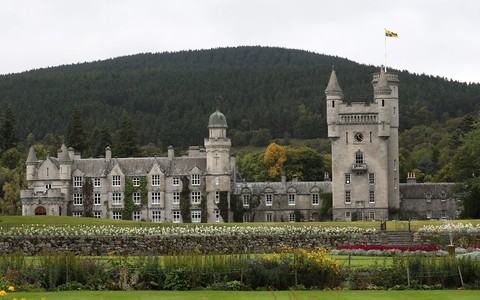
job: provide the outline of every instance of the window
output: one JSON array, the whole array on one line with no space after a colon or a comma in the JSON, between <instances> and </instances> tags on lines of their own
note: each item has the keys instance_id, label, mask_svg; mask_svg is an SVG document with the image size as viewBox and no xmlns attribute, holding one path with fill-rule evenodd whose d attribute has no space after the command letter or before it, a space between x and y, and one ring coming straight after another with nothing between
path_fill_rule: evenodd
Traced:
<instances>
[{"instance_id":1,"label":"window","mask_svg":"<svg viewBox=\"0 0 480 300\"><path fill-rule=\"evenodd\" d=\"M393 116L396 116L396 107L393 107Z\"/></svg>"},{"instance_id":2,"label":"window","mask_svg":"<svg viewBox=\"0 0 480 300\"><path fill-rule=\"evenodd\" d=\"M138 177L133 177L133 186L137 187L140 186L140 178Z\"/></svg>"},{"instance_id":3,"label":"window","mask_svg":"<svg viewBox=\"0 0 480 300\"><path fill-rule=\"evenodd\" d=\"M215 222L220 222L220 211L219 209L215 209L214 212L215 218Z\"/></svg>"},{"instance_id":4,"label":"window","mask_svg":"<svg viewBox=\"0 0 480 300\"><path fill-rule=\"evenodd\" d=\"M446 210L441 210L441 214L440 218L443 219L447 219L447 215Z\"/></svg>"},{"instance_id":5,"label":"window","mask_svg":"<svg viewBox=\"0 0 480 300\"><path fill-rule=\"evenodd\" d=\"M175 210L173 211L172 212L173 218L173 222L175 223L179 223L180 221L180 211L176 210Z\"/></svg>"},{"instance_id":6,"label":"window","mask_svg":"<svg viewBox=\"0 0 480 300\"><path fill-rule=\"evenodd\" d=\"M311 195L312 201L312 205L319 205L319 195L318 193L314 193Z\"/></svg>"},{"instance_id":7,"label":"window","mask_svg":"<svg viewBox=\"0 0 480 300\"><path fill-rule=\"evenodd\" d=\"M368 180L369 184L374 184L375 182L375 173L369 173L368 176Z\"/></svg>"},{"instance_id":8,"label":"window","mask_svg":"<svg viewBox=\"0 0 480 300\"><path fill-rule=\"evenodd\" d=\"M151 195L151 203L152 205L156 205L161 204L161 193L159 192L152 192Z\"/></svg>"},{"instance_id":9,"label":"window","mask_svg":"<svg viewBox=\"0 0 480 300\"><path fill-rule=\"evenodd\" d=\"M94 178L94 187L100 187L101 185L101 183L100 178Z\"/></svg>"},{"instance_id":10,"label":"window","mask_svg":"<svg viewBox=\"0 0 480 300\"><path fill-rule=\"evenodd\" d=\"M72 213L73 217L82 217L83 216L83 212L76 211Z\"/></svg>"},{"instance_id":11,"label":"window","mask_svg":"<svg viewBox=\"0 0 480 300\"><path fill-rule=\"evenodd\" d=\"M140 221L141 219L141 212L139 211L133 211L132 214L132 220L135 221Z\"/></svg>"},{"instance_id":12,"label":"window","mask_svg":"<svg viewBox=\"0 0 480 300\"><path fill-rule=\"evenodd\" d=\"M112 196L112 205L120 205L122 204L122 200L121 193L113 193Z\"/></svg>"},{"instance_id":13,"label":"window","mask_svg":"<svg viewBox=\"0 0 480 300\"><path fill-rule=\"evenodd\" d=\"M74 176L73 185L75 187L82 187L82 177L80 176Z\"/></svg>"},{"instance_id":14,"label":"window","mask_svg":"<svg viewBox=\"0 0 480 300\"><path fill-rule=\"evenodd\" d=\"M273 222L273 215L272 213L268 213L266 214L265 215L265 221L268 222Z\"/></svg>"},{"instance_id":15,"label":"window","mask_svg":"<svg viewBox=\"0 0 480 300\"><path fill-rule=\"evenodd\" d=\"M154 186L160 186L160 175L152 175L151 179L152 177L152 180L151 185Z\"/></svg>"},{"instance_id":16,"label":"window","mask_svg":"<svg viewBox=\"0 0 480 300\"><path fill-rule=\"evenodd\" d=\"M348 145L348 132L346 132L346 142Z\"/></svg>"},{"instance_id":17,"label":"window","mask_svg":"<svg viewBox=\"0 0 480 300\"><path fill-rule=\"evenodd\" d=\"M346 174L345 175L345 184L350 184L351 182L351 175L352 174L348 173Z\"/></svg>"},{"instance_id":18,"label":"window","mask_svg":"<svg viewBox=\"0 0 480 300\"><path fill-rule=\"evenodd\" d=\"M192 223L200 223L201 221L201 211L199 210L192 210L191 213L191 219Z\"/></svg>"},{"instance_id":19,"label":"window","mask_svg":"<svg viewBox=\"0 0 480 300\"><path fill-rule=\"evenodd\" d=\"M113 211L112 218L114 220L122 220L122 212L120 211Z\"/></svg>"},{"instance_id":20,"label":"window","mask_svg":"<svg viewBox=\"0 0 480 300\"><path fill-rule=\"evenodd\" d=\"M268 193L270 194L265 194L265 205L268 206L272 206L273 204L273 194L272 194Z\"/></svg>"},{"instance_id":21,"label":"window","mask_svg":"<svg viewBox=\"0 0 480 300\"><path fill-rule=\"evenodd\" d=\"M176 205L180 204L180 192L173 192L172 199L172 204L178 204Z\"/></svg>"},{"instance_id":22,"label":"window","mask_svg":"<svg viewBox=\"0 0 480 300\"><path fill-rule=\"evenodd\" d=\"M94 211L93 214L94 218L101 218L102 216L102 212L100 211Z\"/></svg>"},{"instance_id":23,"label":"window","mask_svg":"<svg viewBox=\"0 0 480 300\"><path fill-rule=\"evenodd\" d=\"M243 202L243 206L246 207L250 206L250 196L249 194L246 194L242 195Z\"/></svg>"},{"instance_id":24,"label":"window","mask_svg":"<svg viewBox=\"0 0 480 300\"><path fill-rule=\"evenodd\" d=\"M440 195L440 198L442 202L445 202L447 198L447 194L443 189Z\"/></svg>"},{"instance_id":25,"label":"window","mask_svg":"<svg viewBox=\"0 0 480 300\"><path fill-rule=\"evenodd\" d=\"M94 196L94 205L101 205L101 194L99 193L95 193Z\"/></svg>"},{"instance_id":26,"label":"window","mask_svg":"<svg viewBox=\"0 0 480 300\"><path fill-rule=\"evenodd\" d=\"M250 222L250 214L248 213L244 213L243 216L243 222L246 223Z\"/></svg>"},{"instance_id":27,"label":"window","mask_svg":"<svg viewBox=\"0 0 480 300\"><path fill-rule=\"evenodd\" d=\"M161 222L161 211L155 211L155 210L151 212L151 221L154 222Z\"/></svg>"},{"instance_id":28,"label":"window","mask_svg":"<svg viewBox=\"0 0 480 300\"><path fill-rule=\"evenodd\" d=\"M429 219L431 219L432 218L432 214L431 210L427 210L426 214L426 218Z\"/></svg>"},{"instance_id":29,"label":"window","mask_svg":"<svg viewBox=\"0 0 480 300\"><path fill-rule=\"evenodd\" d=\"M214 201L217 205L220 201L220 193L219 191L215 191L215 197Z\"/></svg>"},{"instance_id":30,"label":"window","mask_svg":"<svg viewBox=\"0 0 480 300\"><path fill-rule=\"evenodd\" d=\"M288 193L288 205L295 205L296 194L294 194L290 193L289 195Z\"/></svg>"},{"instance_id":31,"label":"window","mask_svg":"<svg viewBox=\"0 0 480 300\"><path fill-rule=\"evenodd\" d=\"M295 213L291 212L290 214L289 212L289 222L295 222Z\"/></svg>"},{"instance_id":32,"label":"window","mask_svg":"<svg viewBox=\"0 0 480 300\"><path fill-rule=\"evenodd\" d=\"M121 186L121 177L119 175L116 175L112 176L112 186Z\"/></svg>"},{"instance_id":33,"label":"window","mask_svg":"<svg viewBox=\"0 0 480 300\"><path fill-rule=\"evenodd\" d=\"M345 191L345 203L347 204L351 204L351 191Z\"/></svg>"},{"instance_id":34,"label":"window","mask_svg":"<svg viewBox=\"0 0 480 300\"><path fill-rule=\"evenodd\" d=\"M357 220L359 221L363 221L363 212L362 211L358 211L357 214Z\"/></svg>"},{"instance_id":35,"label":"window","mask_svg":"<svg viewBox=\"0 0 480 300\"><path fill-rule=\"evenodd\" d=\"M74 193L73 196L73 205L83 205L83 194L79 193Z\"/></svg>"},{"instance_id":36,"label":"window","mask_svg":"<svg viewBox=\"0 0 480 300\"><path fill-rule=\"evenodd\" d=\"M395 159L394 158L393 165L394 170L397 170L397 160Z\"/></svg>"},{"instance_id":37,"label":"window","mask_svg":"<svg viewBox=\"0 0 480 300\"><path fill-rule=\"evenodd\" d=\"M345 220L347 221L351 221L351 213L349 212L345 212Z\"/></svg>"},{"instance_id":38,"label":"window","mask_svg":"<svg viewBox=\"0 0 480 300\"><path fill-rule=\"evenodd\" d=\"M375 203L375 191L371 190L370 192L369 190L369 203Z\"/></svg>"},{"instance_id":39,"label":"window","mask_svg":"<svg viewBox=\"0 0 480 300\"><path fill-rule=\"evenodd\" d=\"M363 164L364 162L364 157L363 152L359 151L358 150L355 154L355 160L356 164Z\"/></svg>"},{"instance_id":40,"label":"window","mask_svg":"<svg viewBox=\"0 0 480 300\"><path fill-rule=\"evenodd\" d=\"M52 184L51 183L47 183L46 185L45 183L45 189L47 190L52 188Z\"/></svg>"},{"instance_id":41,"label":"window","mask_svg":"<svg viewBox=\"0 0 480 300\"><path fill-rule=\"evenodd\" d=\"M370 220L375 220L375 212L373 211L371 211L369 215Z\"/></svg>"},{"instance_id":42,"label":"window","mask_svg":"<svg viewBox=\"0 0 480 300\"><path fill-rule=\"evenodd\" d=\"M427 192L425 195L426 202L431 202L432 198L432 194L431 192Z\"/></svg>"},{"instance_id":43,"label":"window","mask_svg":"<svg viewBox=\"0 0 480 300\"><path fill-rule=\"evenodd\" d=\"M200 184L200 175L198 174L192 174L191 177L191 185L194 186L199 186Z\"/></svg>"},{"instance_id":44,"label":"window","mask_svg":"<svg viewBox=\"0 0 480 300\"><path fill-rule=\"evenodd\" d=\"M135 205L140 205L141 203L141 197L139 192L133 192L132 196L132 200Z\"/></svg>"},{"instance_id":45,"label":"window","mask_svg":"<svg viewBox=\"0 0 480 300\"><path fill-rule=\"evenodd\" d=\"M180 179L178 179L180 178L176 176L172 178L172 185L175 186L179 186Z\"/></svg>"},{"instance_id":46,"label":"window","mask_svg":"<svg viewBox=\"0 0 480 300\"><path fill-rule=\"evenodd\" d=\"M194 204L200 204L201 200L201 192L199 191L192 191L191 194L191 203Z\"/></svg>"}]
</instances>

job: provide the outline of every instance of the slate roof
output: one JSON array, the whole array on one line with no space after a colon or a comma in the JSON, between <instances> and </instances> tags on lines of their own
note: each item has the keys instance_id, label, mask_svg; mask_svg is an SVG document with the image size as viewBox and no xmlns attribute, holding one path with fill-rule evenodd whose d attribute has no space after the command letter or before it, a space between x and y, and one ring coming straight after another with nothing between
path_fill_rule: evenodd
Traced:
<instances>
[{"instance_id":1,"label":"slate roof","mask_svg":"<svg viewBox=\"0 0 480 300\"><path fill-rule=\"evenodd\" d=\"M428 193L431 193L432 199L441 199L442 191L446 192L446 197L449 198L453 197L453 193L452 188L455 183L401 183L399 187L401 196L405 199L425 199L425 195Z\"/></svg>"},{"instance_id":2,"label":"slate roof","mask_svg":"<svg viewBox=\"0 0 480 300\"><path fill-rule=\"evenodd\" d=\"M281 182L240 182L236 183L234 189L233 194L241 194L243 189L246 188L250 189L252 194L260 194L264 193L266 189L271 188L275 194L285 194L290 188L294 188L297 194L310 194L312 189L315 187L319 188L320 192L331 192L331 181L319 181L315 182L287 182L284 184Z\"/></svg>"}]
</instances>

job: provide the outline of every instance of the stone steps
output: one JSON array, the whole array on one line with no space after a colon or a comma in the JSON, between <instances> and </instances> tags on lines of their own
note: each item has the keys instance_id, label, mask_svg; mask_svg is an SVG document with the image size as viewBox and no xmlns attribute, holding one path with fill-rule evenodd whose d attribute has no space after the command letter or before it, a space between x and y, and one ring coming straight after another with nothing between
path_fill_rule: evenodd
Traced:
<instances>
[{"instance_id":1,"label":"stone steps","mask_svg":"<svg viewBox=\"0 0 480 300\"><path fill-rule=\"evenodd\" d=\"M386 245L409 246L417 246L422 245L414 240L414 236L413 232L405 231L384 231L380 233L380 243Z\"/></svg>"}]
</instances>

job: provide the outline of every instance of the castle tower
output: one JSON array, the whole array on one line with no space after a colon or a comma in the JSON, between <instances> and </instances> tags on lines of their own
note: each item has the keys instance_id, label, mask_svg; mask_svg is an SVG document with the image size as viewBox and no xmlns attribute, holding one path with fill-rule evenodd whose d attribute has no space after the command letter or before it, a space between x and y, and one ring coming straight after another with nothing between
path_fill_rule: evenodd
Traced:
<instances>
[{"instance_id":1,"label":"castle tower","mask_svg":"<svg viewBox=\"0 0 480 300\"><path fill-rule=\"evenodd\" d=\"M207 207L209 214L209 218L208 222L228 222L228 220L221 220L218 218L219 214L220 201L228 201L230 204L231 178L231 165L230 156L231 140L225 135L228 127L225 117L218 109L210 115L208 125L209 133L209 137L204 140L204 144L206 152L206 174L205 174L207 198ZM225 197L227 194L228 198L222 200L220 196Z\"/></svg>"},{"instance_id":2,"label":"castle tower","mask_svg":"<svg viewBox=\"0 0 480 300\"><path fill-rule=\"evenodd\" d=\"M333 204L333 219L339 221L362 220L371 219L382 220L388 218L388 208L399 208L398 173L398 77L394 74L387 74L382 70L373 76L374 98L372 103L355 102L349 103L344 102L343 92L338 82L335 71L332 71L328 85L325 91L326 96L328 135L332 144L332 182Z\"/></svg>"}]
</instances>

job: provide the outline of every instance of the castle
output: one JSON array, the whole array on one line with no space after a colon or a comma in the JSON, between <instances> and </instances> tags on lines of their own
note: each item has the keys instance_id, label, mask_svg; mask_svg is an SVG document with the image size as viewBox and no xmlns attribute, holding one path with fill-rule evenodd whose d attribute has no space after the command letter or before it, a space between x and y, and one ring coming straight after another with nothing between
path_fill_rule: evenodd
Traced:
<instances>
[{"instance_id":1,"label":"castle","mask_svg":"<svg viewBox=\"0 0 480 300\"><path fill-rule=\"evenodd\" d=\"M112 157L111 149L107 147L103 158L83 158L72 149L62 145L55 158L48 156L43 160L38 160L34 149L30 148L26 164L27 189L21 190L22 215L87 216L101 218L174 223L191 222L293 222L303 220L318 221L322 219L321 210L325 195L332 194L333 200L332 212L334 221L365 220L384 220L390 217L391 211L401 212L404 218L457 218L461 208L451 192L451 184L420 184L415 182L413 172L406 183L399 184L398 147L398 77L382 70L373 76L374 100L370 103L346 103L334 70L332 71L326 90L328 136L332 144L332 180L326 179L313 182L302 182L294 178L288 183L283 175L281 182L241 182L236 166L235 158L230 155L231 142L227 135L227 118L218 110L210 115L208 125L208 137L204 139L204 147L189 147L187 156L175 157L173 148L169 146L167 157L123 158Z\"/></svg>"}]
</instances>

